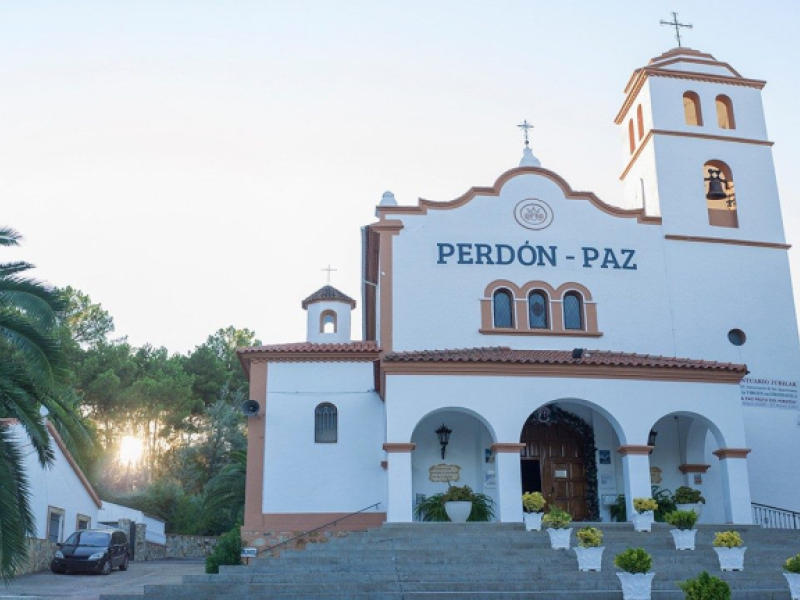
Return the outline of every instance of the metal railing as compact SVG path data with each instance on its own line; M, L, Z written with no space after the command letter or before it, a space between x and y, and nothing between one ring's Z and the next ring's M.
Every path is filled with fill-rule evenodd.
M378 502L354 512L338 518L315 528L304 532L296 536L278 543L274 545L270 546L259 552L259 554L264 553L271 553L274 549L299 539L307 535L323 529L331 525L335 526L340 522L371 509L379 507L382 502Z
M800 529L800 512L793 511L756 503L752 503L753 517L754 524L760 524L763 528L780 529Z

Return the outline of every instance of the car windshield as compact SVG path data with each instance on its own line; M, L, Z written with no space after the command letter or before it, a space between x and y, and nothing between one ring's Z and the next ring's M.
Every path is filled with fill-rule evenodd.
M65 545L76 546L81 546L104 547L108 546L110 537L110 533L96 532L91 532L83 531L74 533L66 540Z

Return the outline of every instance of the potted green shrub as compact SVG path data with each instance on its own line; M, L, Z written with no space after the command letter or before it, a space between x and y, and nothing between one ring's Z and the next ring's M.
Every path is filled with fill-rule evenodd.
M553 506L550 510L543 518L544 524L548 526L547 530L551 541L551 549L564 549L568 550L570 546L570 538L572 530L570 526L572 519L571 515L557 507Z
M742 571L746 547L742 546L743 542L739 533L735 531L727 531L716 533L713 546L719 558L720 566L722 571Z
M730 586L724 581L717 577L711 576L704 570L701 574L694 578L679 582L678 585L685 594L685 600L730 600L731 596Z
M634 529L638 532L650 532L654 518L654 511L658 508L658 504L654 499L650 498L638 497L633 499L633 506L636 511L633 516Z
M674 500L677 510L682 511L694 510L697 514L698 518L700 517L705 500L700 491L687 486L681 486L676 489L674 496Z
M543 517L542 510L546 504L546 500L540 492L526 492L522 495L523 513L524 522L527 531L540 531Z
M601 566L602 556L604 549L602 543L603 535L602 531L594 527L589 526L581 528L577 531L578 545L575 549L578 561L578 567L580 571L601 571Z
M451 502L464 502L470 504L470 510L464 520L473 522L480 521L490 521L494 516L494 503L492 498L484 494L474 492L469 486L450 486L446 492L431 495L415 507L415 515L424 521L435 522L441 522L454 521L447 512L446 503ZM460 518L462 514L453 516ZM451 511L455 508L451 504Z
M693 510L684 511L679 510L668 513L665 518L666 522L676 527L670 531L672 536L677 550L695 550L695 540L697 531L694 527L698 517L697 513Z
M792 600L800 600L800 552L798 554L790 558L784 563L785 577L789 585Z
M641 548L629 548L615 556L614 565L623 571L617 574L622 586L623 600L649 600L651 596L652 582L655 573L650 572L652 565L652 556Z

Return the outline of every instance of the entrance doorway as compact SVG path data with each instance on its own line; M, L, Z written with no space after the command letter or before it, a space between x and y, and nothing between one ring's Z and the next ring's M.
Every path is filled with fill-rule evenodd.
M555 506L570 513L575 521L588 520L586 469L582 436L578 431L564 423L545 424L539 421L534 413L528 420L523 429L521 441L525 446L522 451L521 462L522 487L524 492L541 491L550 506Z

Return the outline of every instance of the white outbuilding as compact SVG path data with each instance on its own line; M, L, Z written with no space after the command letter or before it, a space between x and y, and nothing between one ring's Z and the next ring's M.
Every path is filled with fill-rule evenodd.
M573 189L563 177L543 166L526 145L521 165L501 174L491 185L471 188L453 201L402 205L387 191L376 210L377 221L363 228L362 341L351 341L350 320L356 301L328 285L301 302L309 317L306 342L239 349L239 355L260 412L249 419L245 536L309 530L379 503L377 507L339 522L337 530L415 520L414 507L423 497L445 490L448 480L493 497L499 522L522 521L522 491L542 491L551 506L566 508L577 520L609 520L609 507L623 493L632 514L631 499L687 485L701 491L707 501L700 522L747 524L775 508L800 512L800 480L784 458L800 455L797 389L800 359L794 300L773 160L761 102L762 81L741 76L731 65L692 49L676 47L633 72L617 117L623 144L622 197L609 201Z

